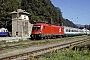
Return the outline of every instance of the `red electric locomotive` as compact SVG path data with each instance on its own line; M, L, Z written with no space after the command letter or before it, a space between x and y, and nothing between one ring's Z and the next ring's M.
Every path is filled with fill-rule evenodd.
M64 35L64 28L62 26L58 26L44 23L36 23L35 25L34 23L32 30L31 39L40 39L44 38L57 37Z

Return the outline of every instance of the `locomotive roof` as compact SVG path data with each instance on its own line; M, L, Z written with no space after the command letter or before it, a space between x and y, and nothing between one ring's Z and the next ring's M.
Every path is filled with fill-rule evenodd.
M46 25L46 23L37 23L33 25L41 25L42 24Z
M56 27L62 27L64 26L59 26L50 24L42 23L37 23L33 25L40 25L51 26L49 25Z

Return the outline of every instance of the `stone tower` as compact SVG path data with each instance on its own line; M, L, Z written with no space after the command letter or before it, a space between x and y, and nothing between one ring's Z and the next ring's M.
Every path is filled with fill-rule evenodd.
M20 9L16 9L18 10L11 12L12 16L12 36L25 37L30 37L30 36L32 29L32 24L30 22L29 17L29 13L24 10Z

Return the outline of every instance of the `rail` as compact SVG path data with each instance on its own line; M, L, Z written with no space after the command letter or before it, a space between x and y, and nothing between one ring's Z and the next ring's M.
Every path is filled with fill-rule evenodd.
M15 55L11 56L4 57L0 58L0 60L15 60L13 59L17 60L22 59L26 59L30 56L36 56L46 53L53 51L57 49L63 49L67 47L72 46L72 45L75 46L79 44L90 40L90 38L86 38L86 39L75 41L66 43L53 46L43 48L36 50L28 52Z

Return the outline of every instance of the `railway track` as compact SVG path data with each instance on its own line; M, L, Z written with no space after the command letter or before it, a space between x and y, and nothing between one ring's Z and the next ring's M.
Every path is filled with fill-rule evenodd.
M90 38L86 38L82 40L72 41L71 42L63 43L63 44L50 45L50 46L46 46L44 47L43 46L40 48L37 47L37 48L35 48L35 50L28 51L23 53L15 54L15 55L9 55L9 56L6 56L6 55L5 56L4 55L0 57L0 60L24 60L24 59L27 59L28 57L30 57L30 56L38 56L38 55L41 55L45 53L47 53L56 50L56 49L63 49L67 47L72 46L72 45L75 46L82 43L90 40ZM37 48L38 48L38 49Z

